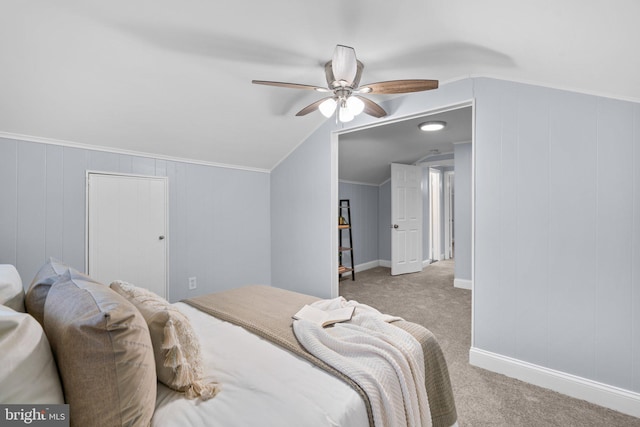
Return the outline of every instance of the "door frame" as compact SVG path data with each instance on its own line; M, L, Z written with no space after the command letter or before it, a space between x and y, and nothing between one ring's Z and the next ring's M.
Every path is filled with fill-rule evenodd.
M472 98L464 101L445 105L418 113L389 119L378 120L374 122L345 129L337 129L330 133L330 195L329 205L326 211L329 219L330 233L330 250L329 257L330 263L331 297L339 297L338 262L338 241L337 234L338 220L337 216L338 208L338 190L339 176L338 172L339 140L339 135L420 117L425 117L442 112L467 107L472 107L472 153L471 176L472 195L471 206L471 282L475 284L475 178L476 156L476 137L475 133L476 119L476 111L475 100ZM475 292L472 292L471 335L471 346L474 346L474 330Z
M441 170L431 167L428 169L429 183L429 258L431 263L441 260L441 253L440 249L442 245L441 231L442 225L442 217L440 212L442 208L441 202L442 200L442 182L443 174ZM434 193L434 181L433 177L434 175L438 177L437 182L438 187Z
M452 187L452 182L455 177L455 171L444 171L444 220L445 224L444 243L445 250L444 257L445 260L453 258L455 256L454 252L453 241L452 239L454 235L454 211L455 207L453 203L454 184Z
M165 225L165 249L164 253L165 257L165 291L166 299L169 300L169 237L169 210L168 177L115 172L111 172L96 170L86 170L85 175L85 268L85 272L89 273L89 185L89 179L92 174L139 178L160 180L164 182L165 200L166 200L164 213L166 218Z

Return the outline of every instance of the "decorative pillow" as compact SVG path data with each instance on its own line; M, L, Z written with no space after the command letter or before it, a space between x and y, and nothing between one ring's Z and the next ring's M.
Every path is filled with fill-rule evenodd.
M39 270L31 283L29 288L26 294L25 303L27 310L42 326L43 322L45 301L51 285L58 280L60 276L69 270L69 266L53 258L49 258L49 261L42 266Z
M7 264L0 264L0 305L5 305L17 311L24 312L24 291L22 282L19 273L13 265Z
M0 403L5 404L63 404L64 400L60 381L57 370L46 335L38 322L28 314L15 311L8 307L0 305L0 362Z
M159 381L171 388L178 391L184 391L187 398L194 398L200 396L203 401L216 396L218 389L216 383L205 383L202 378L201 354L199 341L187 317L161 297L150 291L122 281L113 281L110 287L135 305L148 324L155 355L157 376Z
M148 327L142 316L134 306L107 286L96 282L82 274L69 270L50 287L44 308L44 327L59 369L66 401L69 405L71 426L148 426L154 412L157 388L154 359Z

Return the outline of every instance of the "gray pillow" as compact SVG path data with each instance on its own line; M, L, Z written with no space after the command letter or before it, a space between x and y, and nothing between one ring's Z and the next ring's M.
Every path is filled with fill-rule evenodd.
M28 313L32 315L41 325L43 324L44 308L47 295L52 284L58 280L61 275L68 271L70 267L54 258L50 258L48 262L43 265L39 270L30 285L25 298L25 305Z
M157 382L154 355L148 327L143 317L132 304L105 285L96 282L80 273L69 270L58 279L49 289L44 308L44 329L48 338L59 369L66 401L69 405L71 426L149 426L155 407Z

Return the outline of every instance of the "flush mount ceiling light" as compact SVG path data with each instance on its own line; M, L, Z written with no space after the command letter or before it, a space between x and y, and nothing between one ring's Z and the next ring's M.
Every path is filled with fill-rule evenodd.
M446 122L442 121L430 121L419 124L418 127L423 131L436 131L441 130L446 127Z

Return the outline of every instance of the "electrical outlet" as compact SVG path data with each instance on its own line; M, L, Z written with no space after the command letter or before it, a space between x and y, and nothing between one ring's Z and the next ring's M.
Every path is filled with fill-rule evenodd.
M188 284L189 290L193 290L197 288L197 281L196 277L190 277L188 280Z

